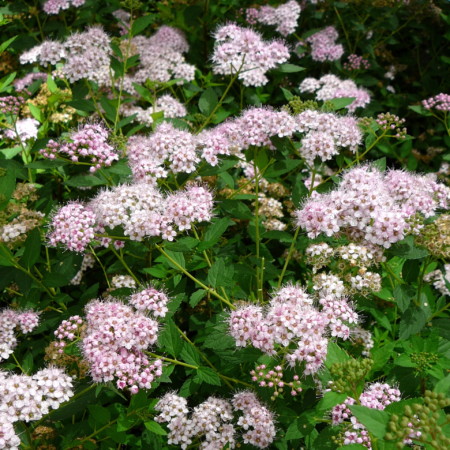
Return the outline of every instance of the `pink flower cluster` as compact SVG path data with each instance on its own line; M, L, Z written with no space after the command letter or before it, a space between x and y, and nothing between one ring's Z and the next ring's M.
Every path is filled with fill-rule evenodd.
M0 110L3 114L7 114L17 116L22 108L25 104L25 99L20 96L2 96L0 99Z
M54 334L57 340L55 347L59 347L58 353L62 353L64 352L63 348L67 345L66 341L71 342L80 337L81 333L81 328L83 327L84 323L83 319L79 315L75 315L68 318L67 320L63 320L57 329Z
M165 196L151 184L137 183L130 185L121 185L110 190L106 190L97 195L89 204L96 216L96 221L100 228L107 227L113 228L117 226L123 227L124 234L134 240L140 241L148 237L159 236L171 242L176 234L175 226L181 231L190 228L192 223L198 221L210 221L212 216L213 201L211 193L204 187L193 184L181 191Z
M42 72L33 72L26 74L24 77L16 79L13 84L14 84L15 89L18 91L22 91L34 82L34 81L39 80L46 80L48 75L46 73Z
M343 64L345 70L351 71L360 70L364 70L369 69L370 65L369 61L361 56L359 56L355 54L350 54L347 59L347 61Z
M136 114L134 121L149 126L154 122L152 115L160 112L164 112L164 118L171 118L182 117L186 115L187 111L183 104L173 97L167 94L158 98L155 105L147 109L128 103L122 104L120 108L121 113L125 116L131 116Z
M148 80L164 83L174 79L183 79L177 84L181 84L185 81L192 81L195 76L195 66L187 63L183 54L189 50L189 46L184 35L180 30L167 26L162 26L154 35L148 38L144 36L137 36L132 39L131 44L136 50L140 57L140 63L136 68L134 73L129 75L127 74L124 79L124 89L133 94L137 93L132 83L143 84Z
M231 449L240 445L236 443L236 426L241 427L243 431L242 438L244 443L260 448L265 448L271 444L276 434L273 416L269 410L261 404L254 394L248 391L236 393L231 401L210 397L206 401L195 407L190 415L186 399L173 392L166 393L160 400L154 408L161 413L154 420L158 422L166 423L169 430L168 443L172 445L178 445L184 450L195 441L200 442L199 448L210 450L220 450L226 446ZM233 422L233 411L242 411L243 414L239 418L235 426Z
M344 445L359 444L371 449L371 445L370 438L366 429L352 414L348 406L357 403L354 398L348 397L343 403L334 407L331 412L333 425L337 425L347 420L351 421L351 429L345 432ZM388 384L377 383L373 383L365 389L359 398L359 404L372 409L383 410L390 404L401 400L401 392L396 388L392 387Z
M191 173L196 170L196 165L202 158L215 167L219 162L219 156L233 154L239 156L243 156L241 152L251 146L267 146L274 148L269 137L274 136L292 136L297 129L297 125L294 118L284 111L279 112L264 108L251 108L244 112L240 117L227 121L216 127L194 135L184 130L179 130L169 123L163 123L149 136L132 136L128 142L128 152L129 161L135 180L139 181L154 182L156 179L166 177L168 172L167 167L174 173L183 172Z
M131 295L129 299L129 303L133 305L139 312L146 313L150 313L157 317L164 317L168 311L167 305L169 300L168 296L163 292L156 289L150 286L150 287L144 289Z
M61 245L69 250L79 252L83 252L95 237L95 223L96 223L94 211L90 208L78 202L71 202L60 208L52 218L50 231L47 236L49 245L54 246Z
M110 166L112 162L119 159L119 155L113 147L108 144L108 131L100 124L86 124L78 130L71 133L66 141L57 142L51 139L45 148L40 151L41 155L50 159L54 159L58 156L67 156L71 161L76 162L80 160L87 160L91 165L90 172L94 172L104 167Z
M265 76L266 72L289 59L289 50L284 43L279 41L265 42L260 34L250 29L240 27L234 24L230 24L218 28L214 35L216 44L212 58L214 64L213 68L213 72L220 75L231 75L235 74L239 71L238 79L240 79L245 86L260 86L265 85L269 79Z
M305 41L311 44L311 56L313 60L322 62L327 61L334 61L340 59L344 52L343 46L335 43L339 36L335 27L330 26L308 37Z
M438 208L448 208L450 201L450 188L438 183L433 176L422 176L397 170L382 173L371 165L366 165L349 170L342 177L337 189L327 194L316 194L305 203L302 208L295 212L297 226L306 230L310 238L314 238L323 233L330 237L344 231L352 241L365 243L365 241L388 248L394 243L400 241L411 230L407 220L418 213L426 217L431 217Z
M252 304L245 305L231 312L228 321L230 334L236 341L237 346L245 347L249 344L270 355L275 355L278 348L289 347L293 342L296 346L294 351L286 355L286 359L293 366L297 363L304 364L304 374L314 374L320 369L326 356L328 341L327 334L345 339L349 337L351 325L356 324L358 318L351 305L344 299L327 295L320 299L321 310L313 306L313 298L306 293L303 289L297 286L288 285L275 293L267 308Z
M67 401L73 396L72 386L72 378L66 374L61 368L49 367L40 370L31 376L23 374L24 375L9 374L0 370L0 448L18 449L21 441L14 431L13 423L19 421L35 421L40 419L52 409L56 409L63 403Z
M102 86L110 86L110 56L111 52L110 45L110 39L100 26L94 26L87 29L87 31L70 35L65 42L59 42L47 40L41 44L32 48L21 55L19 60L22 64L39 62L42 66L54 65L60 62L65 61L64 65L61 70L64 75L70 82L74 82L84 78L93 81Z
M339 153L340 148L349 148L352 153L356 151L362 140L362 133L355 118L350 116L338 116L332 113L324 113L313 110L306 110L295 117L297 124L297 130L305 135L302 140L302 146L299 152L311 166L317 156L322 162L330 159Z
M44 3L43 8L44 12L50 15L58 14L62 10L67 10L71 6L78 7L82 6L85 2L85 0L48 0Z
M332 74L328 74L319 79L311 78L305 78L299 87L300 92L309 93L315 93L315 99L324 101L339 98L350 97L354 98L353 102L349 105L347 107L350 112L354 112L358 108L363 107L370 103L371 98L369 92L362 88L358 88L354 81L350 80L342 80Z
M17 311L10 309L5 309L0 312L0 361L3 359L7 359L13 352L17 344L17 339L15 335L15 330L18 330L24 334L27 334L34 330L39 324L39 313L32 311Z
M437 95L428 99L422 101L422 104L424 108L429 110L431 109L435 109L441 111L447 112L450 111L450 94L441 93Z
M258 9L252 8L247 9L246 14L248 23L253 25L258 22L267 25L276 26L276 31L285 36L294 33L297 27L298 19L300 15L301 9L300 5L295 0L291 0L277 7L263 6Z
M158 359L150 360L145 353L146 349L157 342L159 323L147 315L146 311L153 311L150 306L144 311L137 310L114 299L103 302L98 300L91 301L86 307L86 328L82 341L81 346L84 357L89 365L92 378L97 382L106 382L116 379L116 384L119 389L128 388L131 393L136 393L141 389L150 389L154 380L162 375L162 362ZM133 294L145 296L145 292Z

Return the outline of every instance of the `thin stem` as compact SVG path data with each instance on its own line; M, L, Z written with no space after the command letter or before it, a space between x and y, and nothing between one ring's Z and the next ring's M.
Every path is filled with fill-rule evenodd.
M163 248L156 244L155 247L174 265L182 272L202 288L226 304L232 309L235 309L235 306L228 300L224 297L219 294L213 289L207 286L191 274L177 262L166 253Z
M278 290L280 288L286 271L290 260L294 251L297 239L300 231L300 227L298 227L295 232L293 239L293 240L289 249L288 254L283 267L281 274L280 274L277 286Z
M17 359L14 353L12 353L12 356L17 366L21 371L22 373L26 374L26 372L20 364Z
M99 264L104 274L105 279L107 283L109 290L111 287L106 271L106 270L104 266L99 258L96 253L93 247L91 246L89 246L90 249L92 254Z
M198 368L200 367L189 364L173 359L169 358L159 355L153 353L148 351L144 351L144 353L157 359L158 359L169 362L174 364L179 365L193 369L198 370Z
M244 61L243 61L240 68L239 69L232 77L228 85L223 94L214 108L205 121L201 126L197 132L198 133L199 133L210 123L216 112L221 106L226 96L239 75L240 73L241 68L243 67Z
M216 372L219 377L223 379L225 383L228 387L233 388L233 386L228 382L231 381L235 383L240 384L241 384L252 387L252 386L246 383L236 379L229 377L226 376L220 373L216 368L203 353L202 351L198 349L195 345L179 327L177 327L178 330L182 338L194 348L194 349L200 356L209 366L212 369Z
M343 21L336 7L334 7L334 9L340 23L342 29L343 29L347 43L348 47L348 50L351 51L351 45L348 33Z
M121 254L121 251L120 253L115 249L113 245L110 246L110 247L113 252L119 260L130 275L138 285L141 285L141 283L138 279L134 274L126 262Z

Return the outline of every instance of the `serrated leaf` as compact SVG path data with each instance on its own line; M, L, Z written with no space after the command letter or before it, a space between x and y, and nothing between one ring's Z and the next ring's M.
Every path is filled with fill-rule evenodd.
M10 85L15 78L16 76L16 72L13 72L0 79L0 92L2 92L6 90Z
M407 236L406 238L391 247L390 251L393 255L398 256L404 258L408 260L421 259L425 257L429 254L427 250L423 248L417 247L414 242L414 236Z
M41 242L41 238L40 233L38 227L29 232L24 245L25 249L22 257L20 261L21 265L27 268L31 268L35 264L39 258L40 254Z
M316 407L316 410L321 412L323 411L327 411L334 407L335 406L342 403L346 400L347 396L347 395L343 393L331 392L333 391L325 393L325 394L319 402Z
M415 293L415 289L409 285L396 285L393 294L397 305L401 312L405 312L408 308L413 297Z
M201 361L198 352L194 349L192 345L185 343L182 350L180 354L180 359L187 363L192 365L199 366Z
M167 319L164 327L158 338L158 342L161 348L162 348L175 357L178 356L183 346L183 342L175 324L171 319Z
M420 332L426 323L427 317L426 313L421 309L413 306L406 310L402 316L399 327L399 338L402 340L406 340L412 335Z
M135 36L143 31L151 24L156 20L157 16L154 14L148 14L148 15L140 17L133 22L131 30L131 36Z
M358 421L366 427L368 431L376 437L381 439L385 436L386 432L387 424L390 418L389 414L385 411L369 408L365 406L357 405L349 405L349 408L354 416L358 419Z
M214 263L209 270L207 280L210 286L214 287L225 286L229 286L232 282L234 272L234 268L232 265L226 264L224 258L218 258Z
M381 172L384 172L386 169L387 164L386 157L382 157L372 162L371 164Z
M153 433L158 435L163 436L167 435L167 432L162 428L160 424L154 421L148 421L143 424L145 425L146 429Z
M195 291L190 297L189 304L193 309L202 299L203 299L206 293L206 291L202 289Z
M222 217L224 218L218 220L211 225L207 229L204 237L204 241L210 243L213 247L216 243L227 229L229 227L235 223L227 217ZM205 248L202 244L202 249L206 249ZM204 244L204 242L201 243ZM210 247L205 247L208 248Z
M209 116L212 112L216 106L218 102L218 98L216 93L213 88L207 88L202 94L199 99L198 105L200 110L205 116Z
M175 252L170 250L166 250L167 255L180 266L184 268L186 267L185 260L183 253L179 252ZM168 259L168 258L164 257L165 261L167 262L169 266L177 270L180 270L178 266Z
M25 165L26 168L39 169L50 169L63 166L70 164L69 162L63 160L59 160L55 159L57 160L47 160L35 161Z
M198 383L204 383L213 385L217 386L221 386L221 381L219 375L210 368L208 367L199 367L193 380Z

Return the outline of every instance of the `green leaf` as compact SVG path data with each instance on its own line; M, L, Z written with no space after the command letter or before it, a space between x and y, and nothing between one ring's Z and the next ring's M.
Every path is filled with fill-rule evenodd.
M0 92L2 92L6 90L15 78L16 76L16 72L13 72L0 79Z
M183 342L175 324L171 319L167 319L165 325L165 326L159 336L158 341L159 344L162 348L175 357L178 356L183 346Z
M180 354L180 358L187 363L192 365L199 366L201 361L200 362L200 358L199 354L191 344L185 343L182 350Z
M44 119L43 113L42 112L38 107L31 103L27 103L28 106L30 111L34 118L40 122L41 123L43 123Z
M329 368L334 364L343 362L349 359L349 357L347 353L343 350L335 343L331 341L330 341L328 345L326 361L325 360L325 365L328 369Z
M347 396L347 395L343 393L339 393L330 391L330 392L325 393L325 394L319 402L316 407L316 410L321 412L323 411L327 411L329 410L335 406L342 403L346 400Z
M297 174L297 175L294 182L292 192L292 200L293 202L295 207L299 207L304 198L308 195L309 191L307 187L305 185L303 181L303 177L301 174Z
M20 262L24 267L29 268L33 266L39 258L40 254L41 242L41 238L40 233L38 227L29 232L24 245L25 249L22 257Z
M65 182L66 185L74 187L90 187L102 185L106 185L108 180L102 179L94 175L81 175L72 178Z
M160 424L154 421L148 421L144 423L146 429L155 434L163 436L167 435L167 432L162 428Z
M154 14L148 14L148 15L140 17L133 22L131 30L131 36L135 36L145 30L150 24L154 23L158 15Z
M305 68L300 66L288 63L284 63L286 64L282 64L277 67L276 70L282 73L294 73L306 70Z
M425 257L429 254L427 250L423 248L417 247L414 242L414 236L407 236L406 238L391 247L390 251L393 255L398 256L404 258L408 260L421 259Z
M183 253L174 251L166 250L167 255L171 258L180 266L184 268L186 267L185 260ZM164 256L163 257L165 261L166 261L169 266L177 270L180 270L178 266Z
M431 116L432 114L429 110L425 109L422 105L411 105L413 106L408 106L408 108L417 113L424 116Z
M218 258L211 267L208 272L207 280L210 286L214 287L225 286L230 286L233 280L234 269L233 265L227 264L223 258Z
M435 392L439 393L443 393L448 396L450 392L450 375L449 373L446 377L441 379L435 386L433 390Z
M427 317L426 313L421 309L413 306L406 310L402 316L399 327L399 336L400 340L406 340L412 335L420 332L426 323Z
M285 159L287 160L277 161L267 169L264 175L264 178L276 178L284 174L292 171L300 165L302 164L302 160Z
M3 209L8 203L15 188L16 178L16 171L10 167L5 169L1 168L0 171L0 209Z
M205 116L209 116L212 112L218 103L218 98L216 93L213 88L207 88L202 94L199 99L198 105L200 110Z
M47 77L47 85L49 89L52 94L55 94L59 92L59 90L55 82L50 74Z
M88 407L90 414L88 421L92 428L95 429L104 425L108 423L111 417L110 413L108 409L97 404L89 405Z
M327 101L327 103L331 103L332 107L333 105L333 110L339 110L344 108L351 104L356 99L353 97L341 97L343 98L338 98L332 99Z
M376 437L380 439L384 437L386 433L387 424L390 418L389 414L385 411L369 408L364 406L356 405L349 405L349 408L358 421L366 427L368 431Z
M398 307L402 313L406 311L410 304L411 300L414 296L415 290L412 286L408 285L396 285L393 294Z
M371 165L372 165L380 171L383 172L387 169L386 168L387 164L386 157L382 157L382 158L376 160L371 163Z
M208 228L204 236L204 241L200 243L199 248L200 251L213 247L218 242L220 238L230 226L235 225L234 221L229 218L225 217L220 219L216 221L211 225Z
M282 87L279 89L281 89L284 96L287 101L291 101L290 100L295 97L294 96L290 91Z
M203 289L199 289L190 296L189 305L193 308L205 297L206 291Z
M80 111L88 112L92 112L96 109L94 104L93 101L89 100L81 99L77 99L79 100L73 100L65 103L68 105Z
M7 40L1 44L0 45L0 54L3 53L18 36L15 36Z
M221 386L221 382L220 378L216 372L212 369L208 367L199 367L194 378L193 377L194 382L201 383L205 383L217 386Z
M239 219L250 219L254 217L254 215L247 205L240 201L227 199L221 202L220 207L227 213L233 217Z

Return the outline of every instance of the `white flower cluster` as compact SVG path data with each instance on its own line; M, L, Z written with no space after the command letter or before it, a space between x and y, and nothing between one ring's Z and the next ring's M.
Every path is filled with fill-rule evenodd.
M160 400L154 408L161 413L154 419L158 422L166 423L169 430L168 443L174 445L179 445L181 449L186 449L196 439L202 440L199 448L207 450L220 450L225 447L232 449L239 445L236 441L238 437L236 427L233 423L233 412L243 412L235 425L243 430L242 438L243 442L259 448L264 448L271 444L276 434L273 416L269 410L261 404L255 395L247 390L235 394L231 402L213 397L209 397L206 401L195 407L190 415L186 399L172 392L167 393Z
M9 374L0 370L0 448L13 449L18 449L21 441L14 431L13 423L19 421L34 421L40 419L52 409L57 409L63 402L68 401L73 395L72 386L72 378L65 373L61 368L49 367L39 371L33 376Z

